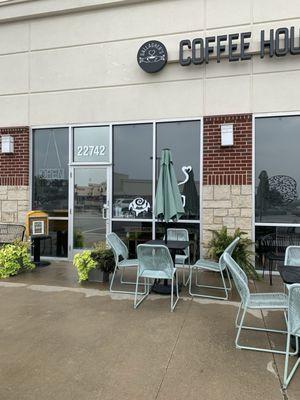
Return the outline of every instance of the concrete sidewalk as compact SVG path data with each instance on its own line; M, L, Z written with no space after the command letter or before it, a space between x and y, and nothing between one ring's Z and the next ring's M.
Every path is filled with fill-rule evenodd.
M133 297L110 294L107 290L107 285L91 284L79 285L76 281L76 272L69 263L53 263L48 267L39 269L32 273L22 274L0 283L0 323L1 327L0 344L0 400L110 400L114 399L171 400L183 399L196 400L202 399L209 400L269 400L286 399L295 400L300 398L300 370L298 370L286 393L281 390L284 357L270 354L238 350L234 346L235 329L234 322L238 304L236 292L228 302L192 299L184 291L174 313L169 312L169 298L152 295L135 311L132 306ZM242 337L249 344L271 346L273 341L284 348L285 338L280 335L268 336L264 333L245 332ZM273 312L265 315L264 320L259 312L250 315L249 322L262 327L264 323L284 327L282 312ZM258 283L259 291L270 290L267 281ZM207 279L216 279L215 274L208 274ZM282 283L277 278L278 289L282 290Z

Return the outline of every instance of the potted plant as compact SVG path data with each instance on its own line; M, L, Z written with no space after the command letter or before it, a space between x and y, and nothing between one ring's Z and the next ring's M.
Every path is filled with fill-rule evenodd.
M78 272L79 282L85 281L87 280L91 282L107 282L109 279L109 273L113 272L115 264L114 258L113 254L111 250L106 248L105 242L100 242L95 244L93 250L86 250L82 252L75 255L73 262Z
M3 245L0 249L0 278L7 278L10 276L16 275L19 273L33 270L36 266L30 261L29 244L21 241L17 241L12 244Z
M73 263L74 265L77 269L79 281L80 282L88 280L89 272L96 267L96 262L92 259L90 250L85 250L84 252L78 253L74 256Z
M111 249L106 248L106 243L102 241L95 244L94 243L94 248L91 253L92 260L93 259L96 263L96 269L97 269L102 272L103 276L103 281L108 283L109 279L109 274L113 272L115 267L115 262L114 255Z
M258 275L252 262L253 257L254 253L252 252L250 248L253 243L249 238L242 237L247 234L238 228L236 229L233 235L229 235L226 225L225 227L224 225L220 231L212 230L213 234L213 238L211 240L208 245L209 247L208 253L209 257L215 260L219 260L220 257L226 248L236 237L241 237L232 255L233 258L244 271L248 277L254 279L258 279Z

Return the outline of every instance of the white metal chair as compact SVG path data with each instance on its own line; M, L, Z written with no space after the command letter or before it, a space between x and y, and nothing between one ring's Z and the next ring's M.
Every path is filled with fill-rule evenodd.
M288 326L286 349L286 355L285 359L284 376L283 387L287 388L288 385L296 370L300 363L300 356L297 360L290 372L288 372L289 362L289 355L291 335L294 335L296 343L296 349L300 348L299 347L300 327L300 284L293 284L288 287L289 294L288 301L288 317L287 328Z
M114 233L110 233L106 235L107 241L111 248L114 254L115 262L115 268L111 279L110 288L110 292L129 294L134 294L135 292L134 290L130 291L113 289L113 286L117 270L121 270L120 284L134 285L137 283L134 281L124 281L123 276L124 270L128 269L137 268L138 264L138 259L128 259L128 251L127 247L123 241Z
M228 291L230 291L232 287L230 278L226 264L224 261L223 257L226 251L230 256L233 252L240 238L238 237L232 241L221 256L218 262L211 261L206 259L200 259L192 266L190 270L189 287L189 294L192 296L210 298L215 299L228 300ZM198 283L198 270L204 270L208 271L219 272L221 276L223 286L219 286L203 285ZM223 290L226 296L218 296L206 295L198 293L192 291L192 280L193 270L196 270L196 277L195 286L201 288L214 289L219 290ZM229 287L227 287L224 275L225 271L227 276L229 284Z
M175 259L175 264L179 264L183 271L183 283L185 287L188 283L189 279L189 272L187 280L185 278L185 269L191 270L190 269L190 250L189 246L182 252L185 254L176 254ZM172 240L189 241L189 234L187 229L177 228L171 228L167 229L167 240ZM187 267L186 265L186 261L188 262Z
M272 310L281 310L284 312L285 320L287 320L286 313L288 306L288 299L286 293L257 293L251 294L248 287L248 280L245 273L228 253L224 253L224 260L232 275L237 289L240 295L241 301L236 318L235 325L238 330L236 335L235 344L237 348L242 349L253 350L272 353L285 354L286 352L281 350L261 348L240 345L239 340L242 329L286 334L287 331L254 327L243 325L245 318L248 309L257 309L261 310L265 309ZM289 355L295 355L298 353L298 349L293 353L289 353ZM241 311L242 311L242 315L239 319Z
M152 245L142 244L137 246L138 266L135 295L134 304L134 308L137 308L142 301L149 295L150 289L150 280L159 279L166 279L171 280L171 311L173 311L179 299L178 288L178 277L176 273L176 268L173 263L173 261L168 248L163 245ZM140 283L139 281L142 277L144 279L145 291L146 293L138 300L138 287ZM174 280L176 283L176 299L174 303Z
M293 245L287 247L285 253L284 265L288 265L299 266L300 268L300 246L293 246Z

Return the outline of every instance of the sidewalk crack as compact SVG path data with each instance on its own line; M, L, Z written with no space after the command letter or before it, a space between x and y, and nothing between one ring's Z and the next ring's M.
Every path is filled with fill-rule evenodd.
M274 353L268 353L272 355L273 365L274 371L276 375L280 385L280 390L282 394L283 398L283 400L287 400L289 399L286 389L283 388L283 385L281 377L279 373L278 367ZM273 349L269 331L264 333L266 333L267 340L269 344L270 349ZM265 317L262 310L261 311L262 319L264 327L267 329L267 325ZM253 282L254 284L255 291L257 294L257 289L255 281Z
M155 398L155 400L157 400L163 384L167 373L176 348L179 341L180 336L188 316L192 303L192 301L190 301L189 304L187 311L181 325L179 330L174 344L170 355L163 375L160 383L158 387L157 392Z

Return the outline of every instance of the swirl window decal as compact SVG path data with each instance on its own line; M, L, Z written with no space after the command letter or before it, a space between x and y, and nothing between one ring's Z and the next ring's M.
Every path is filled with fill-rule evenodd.
M148 212L150 208L150 203L146 200L141 197L139 197L135 199L129 204L129 208L130 212L132 210L136 215L137 216L142 213L144 212Z

